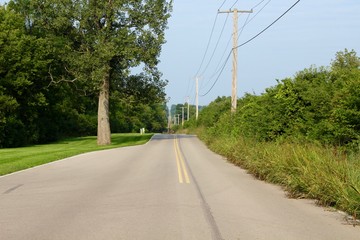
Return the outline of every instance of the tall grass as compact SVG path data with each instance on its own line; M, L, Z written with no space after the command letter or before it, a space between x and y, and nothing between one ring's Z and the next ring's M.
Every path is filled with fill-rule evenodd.
M27 147L17 148L0 149L0 176L28 168L36 166L54 161L79 154L87 152L134 145L145 144L152 136L152 134L147 134L143 135L137 134L112 134L112 145L98 146L96 136L87 137L71 138L52 144L36 145Z
M209 148L222 155L235 164L241 166L260 179L270 182L282 185L291 197L316 199L320 205L331 206L344 211L354 216L360 216L360 154L358 153L349 156L337 152L336 149L313 144L290 142L258 142L251 139L239 137L221 136L214 137L204 134L200 134L201 138L208 144Z

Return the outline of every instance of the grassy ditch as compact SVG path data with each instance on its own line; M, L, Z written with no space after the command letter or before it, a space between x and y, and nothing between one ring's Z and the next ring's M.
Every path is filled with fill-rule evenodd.
M142 135L138 134L112 134L112 144L105 146L98 146L96 136L87 137L71 138L53 144L37 145L26 147L18 148L0 149L0 176L39 165L51 162L79 154L88 152L121 147L144 144L152 137L152 134L146 134Z
M273 142L258 142L250 139L225 137L225 136L216 138L203 135L201 137L208 145L210 149L222 155L227 157L229 161L246 169L251 173L260 179L270 182L282 185L289 194L290 197L316 199L318 203L324 206L330 206L346 212L352 215L356 218L360 217L360 154L346 155L333 148L327 148L313 144L286 142L279 143Z

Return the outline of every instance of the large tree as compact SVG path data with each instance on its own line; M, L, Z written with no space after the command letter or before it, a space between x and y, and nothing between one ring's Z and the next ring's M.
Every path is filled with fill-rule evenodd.
M165 0L108 0L104 1L88 0L15 0L9 5L14 9L23 14L28 32L34 35L45 35L57 43L62 45L65 50L61 60L64 70L59 78L59 74L53 74L53 69L49 66L49 74L54 84L63 81L74 83L85 92L98 92L98 145L110 144L109 98L110 82L115 73L117 77L120 71L125 78L130 74L130 69L142 65L145 72L150 76L158 79L159 73L156 67L161 49L161 45L165 42L164 34L172 3Z

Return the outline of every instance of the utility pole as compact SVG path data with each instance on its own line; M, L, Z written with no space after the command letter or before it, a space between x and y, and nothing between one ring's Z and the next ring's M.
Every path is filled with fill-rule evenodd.
M247 11L249 10L239 10L235 8L235 9L231 10L223 11L218 10L218 13L233 13L233 50L232 48L233 56L233 61L232 68L233 66L232 75L232 85L231 106L231 112L234 113L236 112L237 104L237 69L238 63L237 65L238 53L238 48L237 50L238 42L238 13L252 13L253 11L254 10Z
M189 101L189 95L187 98L187 121L189 121L190 112L189 109L190 111L189 103L190 99Z
M168 111L169 109L168 114L168 133L170 133L171 127L171 110L169 107Z
M185 107L181 107L182 111L182 126L184 126L184 111Z
M177 114L177 125L180 125L180 114Z
M198 120L198 113L199 115L198 110L198 97L199 93L198 84L199 78L197 75L195 79L196 79L196 120Z

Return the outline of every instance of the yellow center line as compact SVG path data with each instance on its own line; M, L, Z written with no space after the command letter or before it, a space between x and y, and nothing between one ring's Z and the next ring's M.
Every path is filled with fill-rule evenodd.
M178 155L178 151L177 146L176 138L174 138L174 145L176 160L178 173L179 183L183 183L183 179L181 171L180 163Z
M186 184L187 183L190 183L190 181L187 171L186 167L185 162L181 153L178 142L178 138L177 140L177 146L179 155L180 161L182 168L185 179Z
M183 178L185 178L185 182L189 184L190 182L190 180L187 172L186 165L180 150L178 140L176 136L175 135L174 141L174 145L176 158L178 173L179 179L179 183L184 183Z

